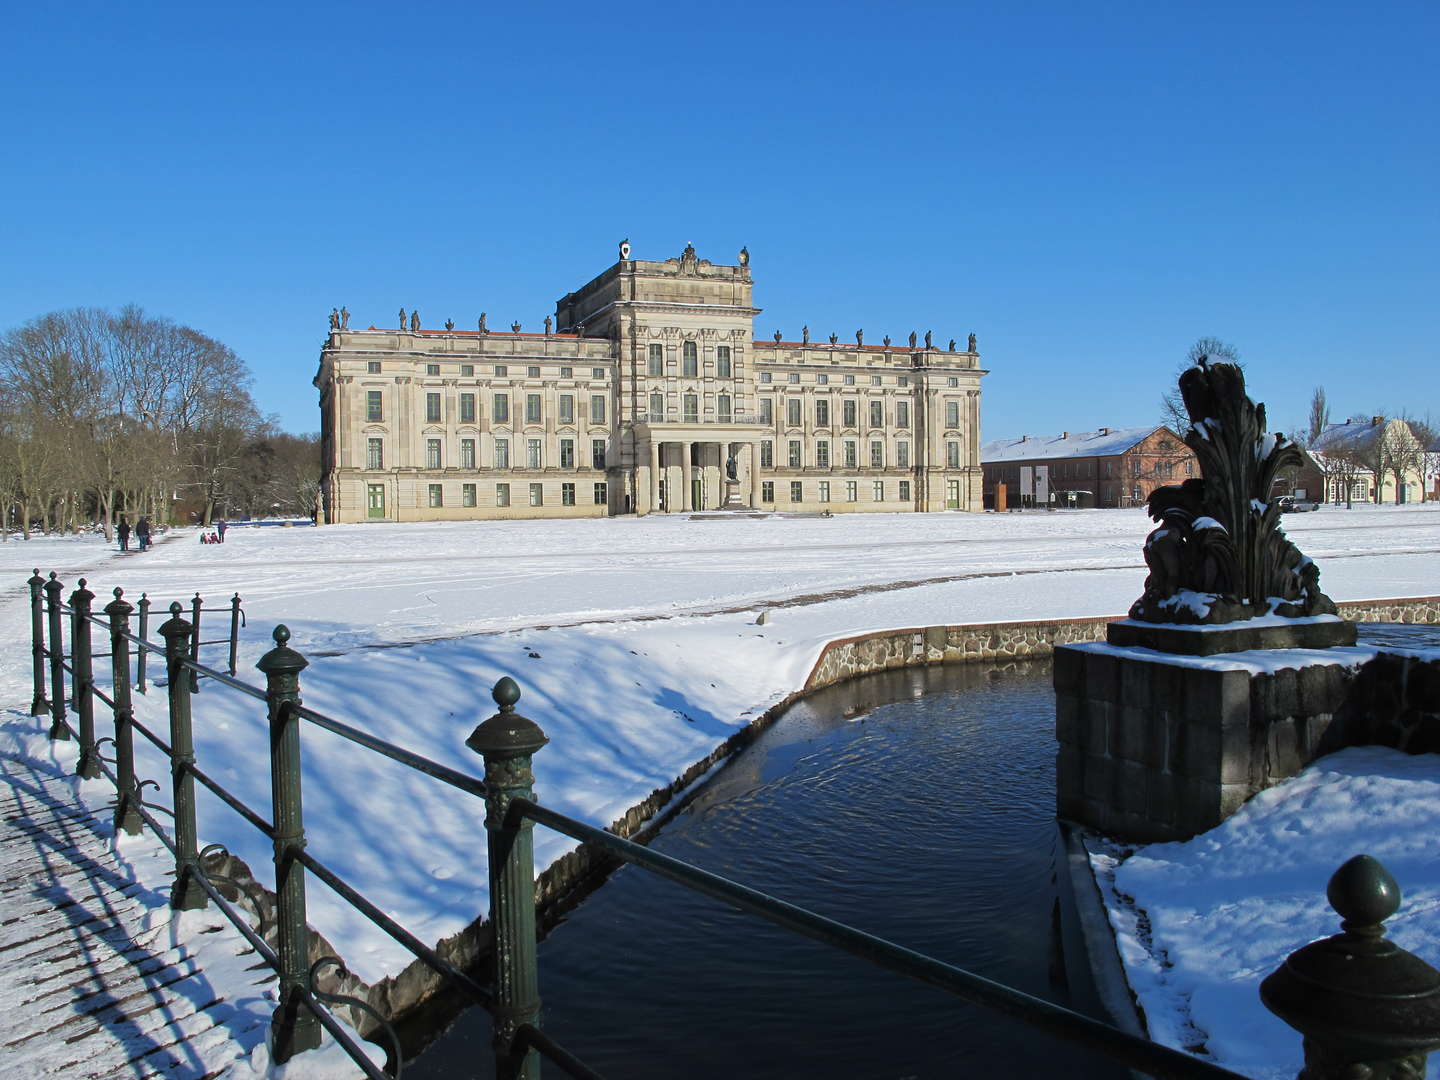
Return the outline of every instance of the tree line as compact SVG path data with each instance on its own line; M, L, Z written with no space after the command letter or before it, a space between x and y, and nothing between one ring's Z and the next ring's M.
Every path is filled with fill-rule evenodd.
M130 305L115 313L89 307L49 313L0 335L0 534L66 531L99 524L108 540L120 515L166 523L179 515L207 525L217 516L257 516L272 513L315 516L320 476L318 438L280 433L275 418L262 415L253 401L249 369L231 348L200 332Z

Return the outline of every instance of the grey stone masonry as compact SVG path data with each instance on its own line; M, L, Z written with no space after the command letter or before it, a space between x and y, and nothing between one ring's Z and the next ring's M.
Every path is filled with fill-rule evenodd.
M1256 793L1295 774L1318 757L1347 745L1377 741L1366 673L1397 659L1387 653L1356 649L1289 651L1203 658L1169 656L1097 643L1058 647L1053 655L1057 716L1057 815L1123 840L1141 842L1187 839L1219 824ZM1404 661L1426 668L1429 678L1440 676L1440 661ZM1261 657L1285 658L1286 667L1267 662L1256 665Z

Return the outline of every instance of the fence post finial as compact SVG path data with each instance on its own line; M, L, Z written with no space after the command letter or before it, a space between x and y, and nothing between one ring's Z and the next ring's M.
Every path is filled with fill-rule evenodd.
M1440 971L1385 938L1382 924L1400 905L1400 889L1393 876L1376 858L1359 854L1342 865L1331 878L1326 892L1332 907L1342 916L1341 933L1301 947L1260 984L1260 997L1267 1008L1304 1036L1304 1080L1420 1080L1425 1074L1427 1053L1440 1047Z
M296 1054L320 1046L322 1027L303 997L309 986L309 936L307 921L304 866L295 858L305 847L301 784L301 755L299 719L293 708L301 703L299 673L309 664L303 655L287 646L291 633L283 623L272 632L275 645L256 665L267 677L267 701L270 730L274 856L277 903L277 953L279 961L279 1002L271 1017L273 1060L281 1065Z
M493 1036L497 1075L518 1080L540 1080L539 1054L516 1037L521 1026L537 1026L540 1008L536 948L532 822L527 818L511 823L507 812L515 798L533 800L532 755L549 741L536 723L514 712L521 693L515 681L507 676L498 681L491 694L501 711L479 724L466 741L468 747L483 756L485 764L487 845L489 858L490 912L495 944L495 1006L493 1016Z

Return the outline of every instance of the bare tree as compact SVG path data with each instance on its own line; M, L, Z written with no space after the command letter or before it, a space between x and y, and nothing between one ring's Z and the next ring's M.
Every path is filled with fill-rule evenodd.
M1316 386L1313 392L1310 407L1308 430L1308 438L1303 445L1309 446L1314 444L1319 438L1329 423L1329 414L1326 393L1323 386Z

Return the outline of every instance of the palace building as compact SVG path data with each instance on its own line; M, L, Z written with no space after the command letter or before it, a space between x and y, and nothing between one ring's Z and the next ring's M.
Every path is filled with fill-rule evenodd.
M558 302L542 333L491 330L482 314L476 330L422 328L415 313L397 329L349 329L349 312L334 312L315 380L322 412L323 514L331 522L602 516L747 508L759 511L822 512L981 510L980 367L973 334L964 350L937 347L911 333L907 344L827 341L755 340L749 255L743 250L734 266L698 259L693 248L663 262L632 259L626 242L615 265Z

